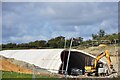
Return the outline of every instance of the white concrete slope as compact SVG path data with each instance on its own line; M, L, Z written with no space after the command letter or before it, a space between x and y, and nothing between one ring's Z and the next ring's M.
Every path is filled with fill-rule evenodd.
M14 58L14 59L23 61L27 62L31 64L33 64L42 68L47 69L52 72L57 73L58 73L58 71L62 62L60 57L61 53L65 50L63 49L26 49L24 50L6 50L0 51L0 55L2 55L9 58ZM89 56L93 58L94 58L96 57L88 53L84 52L80 50L72 49L71 52L79 52ZM104 61L101 62L105 63Z

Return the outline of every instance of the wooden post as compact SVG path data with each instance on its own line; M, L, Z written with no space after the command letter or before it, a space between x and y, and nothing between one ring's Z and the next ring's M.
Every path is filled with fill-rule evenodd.
M113 39L115 40L115 50L116 60L116 64L118 64L118 49L116 47L116 43L117 39Z

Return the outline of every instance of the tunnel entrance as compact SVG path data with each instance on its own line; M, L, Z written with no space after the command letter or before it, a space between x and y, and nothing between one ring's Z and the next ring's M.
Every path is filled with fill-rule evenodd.
M89 56L79 52L71 51L68 65L68 70L67 71L68 75L71 75L71 69L76 68L82 70L84 70L85 65L87 65L91 66L92 64L91 63L93 59L93 58ZM61 57L60 55L62 63L59 70L59 74L64 74L66 69L68 55L69 51L64 51L61 53Z

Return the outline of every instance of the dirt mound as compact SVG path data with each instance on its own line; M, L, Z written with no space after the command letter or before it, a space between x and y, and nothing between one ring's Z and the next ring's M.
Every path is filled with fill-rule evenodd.
M100 53L106 51L104 50L108 50L110 55L113 56L115 56L116 55L115 46L113 45L104 46L106 45L102 45L95 47L90 47L82 50L86 52L87 52L96 56L100 54ZM118 50L118 47L116 47L116 50Z
M32 73L32 71L28 69L23 68L11 63L12 62L10 62L6 60L0 60L1 66L2 66L0 70L6 71L10 71L24 73L30 73L28 74Z
M0 70L9 71L18 72L23 73L27 73L31 74L33 71L32 71L34 68L34 71L36 74L43 73L48 73L50 72L45 69L39 67L32 64L30 64L26 62L18 60L16 60L13 58L7 58L1 55L0 56L0 63L1 67L0 65Z

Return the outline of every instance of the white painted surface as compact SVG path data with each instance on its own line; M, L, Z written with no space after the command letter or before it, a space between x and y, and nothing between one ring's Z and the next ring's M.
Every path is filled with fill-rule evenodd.
M50 71L56 73L58 73L58 71L62 62L61 61L60 56L63 50L64 52L64 49L27 49L25 50L6 50L0 51L0 55L2 55L9 58L14 58L14 59L23 61L27 62L31 64L33 64L42 68L48 69ZM96 57L88 53L84 52L80 50L72 49L71 52L73 51L80 52L84 54L88 55L94 58ZM104 63L106 62L101 61Z

